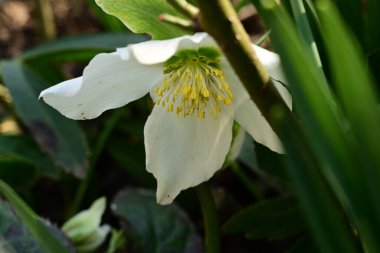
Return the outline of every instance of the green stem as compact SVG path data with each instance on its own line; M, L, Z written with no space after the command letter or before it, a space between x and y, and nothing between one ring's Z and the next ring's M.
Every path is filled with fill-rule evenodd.
M186 1L187 0L167 0L169 4L170 4L176 9L188 18L193 20L196 19L199 13L199 9Z
M56 31L54 19L54 15L52 7L50 0L36 0L37 11L39 16L39 26L41 34L44 40L53 40L56 36Z
M68 215L70 217L79 211L80 206L85 195L88 189L89 184L92 178L96 166L95 166L102 151L112 131L122 116L124 111L121 108L120 110L116 110L107 122L96 143L93 153L91 162L85 178L81 183L78 189Z
M205 253L220 253L220 227L217 213L215 204L210 187L207 182L197 185L196 189L199 200L201 206L205 227Z
M179 27L183 29L188 30L194 32L196 29L194 22L187 19L184 19L179 17L164 13L159 16L159 20L166 23Z

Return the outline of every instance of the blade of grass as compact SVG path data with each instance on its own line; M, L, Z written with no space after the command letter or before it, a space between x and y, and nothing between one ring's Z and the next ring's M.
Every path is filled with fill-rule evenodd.
M305 54L304 44L300 40L294 27L288 15L272 0L263 1L262 15L267 25L272 31L271 35L273 44L283 61L287 63L282 65L289 82L289 87L300 118L301 118L307 137L311 140L312 147L318 158L326 164L324 172L328 177L335 190L339 193L341 199L346 199L347 188L352 186L357 180L358 175L354 174L356 166L352 163L351 154L352 145L347 141L343 127L342 116L325 81L324 77L314 63L309 54Z
M362 12L362 7L361 0L334 0L332 1L336 4L340 11L345 21L360 42L363 48L365 48L365 41L363 21ZM373 0L376 1L378 0Z
M314 39L308 19L303 1L304 0L290 0L290 2L295 19L298 29L299 32L303 39L306 43L306 48L313 57L317 66L322 69L321 59L320 58L317 46Z
M11 204L15 211L19 217L29 229L35 238L39 243L44 252L65 253L69 253L69 250L64 247L56 237L51 234L47 227L42 224L39 218L33 211L4 181L0 180L0 191L8 200Z
M364 58L360 53L360 48L355 39L346 28L340 19L337 10L327 1L317 1L317 8L320 18L322 27L321 29L329 55L333 80L335 82L340 100L351 125L351 129L360 148L357 149L357 158L362 164L360 173L365 175L365 184L361 187L366 188L367 196L372 199L363 205L363 201L356 201L355 205L356 215L358 221L359 231L362 227L362 236L365 241L368 252L380 252L380 245L375 235L380 233L380 217L376 214L380 213L380 204L377 200L380 192L378 188L380 180L380 158L378 154L380 147L380 137L379 133L380 125L380 119L378 111L378 101L371 78L368 72Z
M291 122L285 122L281 119L282 113L279 109L276 113L281 130L279 134L287 151L286 159L288 171L294 187L312 230L315 239L320 250L325 253L347 252L359 252L357 248L354 244L354 238L347 223L344 222L344 216L331 188L320 172L318 159L314 156L306 140L302 131L296 125Z

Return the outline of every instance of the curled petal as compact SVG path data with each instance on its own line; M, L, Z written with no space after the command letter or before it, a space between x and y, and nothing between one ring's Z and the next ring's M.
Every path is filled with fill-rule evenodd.
M290 108L292 108L292 100L291 96L288 91L288 89L283 85L288 85L284 74L281 65L280 57L277 54L255 45L252 45L260 61L264 66L269 73L269 74L272 79L274 84L284 101L288 106Z
M241 127L242 127L253 137L255 141L260 143L266 146L272 150L279 153L283 153L284 151L281 142L277 136L256 105L250 97L247 91L234 72L232 68L225 67L224 72L226 81L231 84L231 88L234 98L232 102L234 107L234 115L235 121L239 123Z
M131 51L134 56L141 64L145 64L149 65L153 64L162 63L169 59L171 57L178 51L182 49L198 49L199 47L212 46L217 47L215 41L206 33L197 33L189 37L188 35L172 39L166 40L154 40L140 43L132 45L128 47Z
M270 149L278 153L285 153L281 142L278 137L255 104L251 99L246 99L235 112L235 120L253 137L255 141L264 145Z
M195 115L186 118L180 117L178 120L175 113L167 113L165 109L156 105L145 126L144 132L145 136L146 162L148 171L153 173L158 182L157 191L157 201L161 204L170 204L180 191L196 185L209 179L217 170L221 168L231 144L233 119L226 113L220 113L217 121L211 116L207 116L200 121Z
M91 119L97 117L103 112L109 109L120 107L143 96L156 84L163 78L162 66L158 65L151 65L149 66L143 65L136 61L134 57L127 57L124 61L119 50L118 53L107 54L103 53L94 57L85 69L82 77L66 81L51 87L41 92L40 97L48 104L62 113L66 117L74 119Z

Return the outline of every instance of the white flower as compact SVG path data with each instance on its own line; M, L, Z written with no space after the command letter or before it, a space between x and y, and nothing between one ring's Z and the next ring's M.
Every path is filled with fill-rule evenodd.
M237 122L258 142L277 152L282 152L282 146L278 138L251 99L213 39L206 33L198 33L192 36L185 36L163 41L150 41L132 45L109 54L103 53L94 57L84 71L83 76L60 83L41 92L40 96L47 103L59 111L65 116L72 119L91 119L97 117L106 110L120 107L142 97L149 92L155 104L144 128L147 170L153 174L157 180L157 201L162 204L170 204L181 190L197 185L207 180L222 166L231 144L233 121ZM257 46L253 46L258 57L274 79L284 81L278 55ZM290 105L292 99L282 84L274 82L283 99Z

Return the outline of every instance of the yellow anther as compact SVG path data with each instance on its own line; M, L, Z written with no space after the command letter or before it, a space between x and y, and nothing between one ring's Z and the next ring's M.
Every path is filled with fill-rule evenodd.
M205 87L202 91L202 93L204 96L205 97L209 97L210 93L208 89L206 88Z
M195 89L193 89L190 96L192 100L193 99L196 99L197 97L197 95Z
M165 107L167 112L175 112L178 118L181 116L186 117L196 116L200 119L207 117L211 117L218 118L218 113L222 112L222 107L231 105L233 97L229 84L225 82L222 70L218 66L219 59L209 58L204 55L198 55L198 51L195 51L194 56L181 58L181 54L175 55L180 59L169 65L164 71L165 77L162 84L156 87L155 90L159 97L156 101L156 104Z
M229 98L225 98L224 101L225 106L226 105L230 105L231 104L231 100Z

